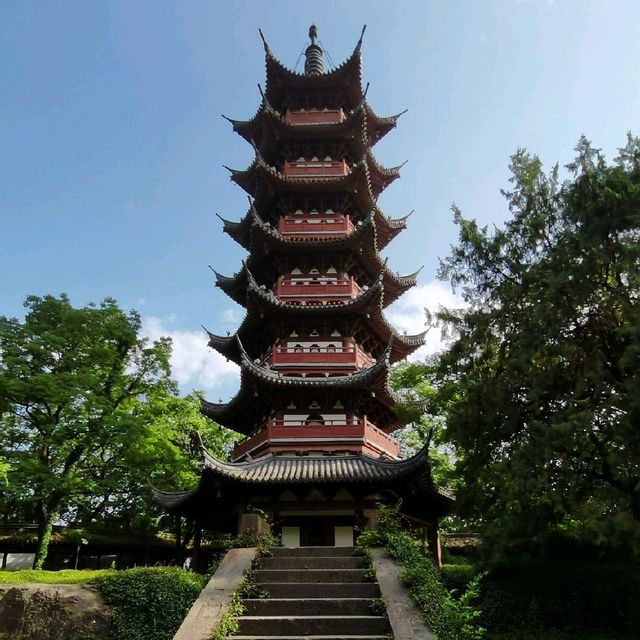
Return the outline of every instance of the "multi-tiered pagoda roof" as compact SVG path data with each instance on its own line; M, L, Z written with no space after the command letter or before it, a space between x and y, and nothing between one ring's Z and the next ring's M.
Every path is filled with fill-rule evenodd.
M222 219L224 231L249 253L236 275L226 276L216 273L216 285L247 312L235 335L220 336L209 332L209 346L240 366L240 389L233 399L225 403L202 402L203 413L215 421L246 436L235 448L232 462L217 461L206 453L202 480L197 489L172 496L159 494L159 500L174 511L202 515L204 506L254 492L264 496L264 484L272 487L269 500L273 514L281 512L277 496L281 485L313 484L338 485L361 501L391 489L411 494L414 512L417 494L429 505L427 516L412 515L426 522L445 512L451 498L432 485L426 449L409 460L401 460L393 432L405 423L389 381L391 366L424 344L424 333L412 336L398 333L385 318L384 309L417 283L417 273L403 276L391 270L380 253L406 226L408 217L388 218L378 206L379 196L400 176L400 167L384 168L375 158L371 148L396 126L399 116L379 117L368 104L361 82L361 37L350 57L340 66L325 73L316 28L311 27L303 74L286 69L274 56L264 39L267 78L260 108L250 121L228 119L237 133L254 147L255 159L246 170L229 169L231 179L249 195L249 210L238 222ZM227 498L218 496L224 484ZM244 493L233 483L242 483Z

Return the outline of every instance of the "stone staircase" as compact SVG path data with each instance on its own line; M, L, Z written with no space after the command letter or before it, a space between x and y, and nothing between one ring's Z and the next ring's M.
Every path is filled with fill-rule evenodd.
M367 559L354 555L354 548L326 547L274 548L273 556L262 558L256 573L256 582L270 594L266 599L244 599L245 613L239 619L239 632L231 638L238 640L387 640L392 634L387 616L373 613L371 600L380 597L379 585L366 579Z

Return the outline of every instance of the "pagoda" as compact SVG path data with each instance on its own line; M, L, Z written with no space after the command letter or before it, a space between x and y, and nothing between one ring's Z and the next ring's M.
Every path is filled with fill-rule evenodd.
M401 460L398 443L392 434L405 424L396 407L399 399L389 385L390 368L424 344L424 334L406 336L397 332L386 319L383 310L416 283L417 273L401 276L391 270L379 252L405 228L408 216L391 220L376 205L380 194L399 177L399 167L385 168L375 160L371 148L395 127L399 116L378 117L367 103L361 80L361 36L351 56L340 66L325 73L322 49L312 24L303 74L286 69L274 56L263 37L266 59L266 84L258 111L250 121L230 120L234 130L252 146L256 157L246 170L229 169L232 180L249 195L249 210L238 223L222 219L224 231L249 253L238 272L230 277L216 273L216 285L247 311L234 336L209 334L209 346L240 366L241 388L229 403L202 402L202 412L211 419L246 436L235 445L231 462L219 461L205 451L201 482L189 492L156 494L158 501L171 511L196 518L203 528L236 532L246 527L251 513L267 514L285 546L353 545L354 528L375 527L379 502L399 504L404 515L427 535L438 558L437 519L448 512L453 499L432 482L426 447L412 458Z

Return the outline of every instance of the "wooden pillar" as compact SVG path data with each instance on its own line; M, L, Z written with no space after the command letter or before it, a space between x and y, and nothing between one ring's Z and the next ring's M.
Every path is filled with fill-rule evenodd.
M184 556L182 538L182 516L176 514L175 519L175 544L174 553L176 562L178 567L182 567L184 564Z
M440 569L442 565L442 552L439 531L437 522L428 527L428 540L429 546L435 565Z
M201 547L202 531L200 523L197 519L194 523L193 552L192 562L191 566L192 570L199 573L201 570L200 564L201 562Z

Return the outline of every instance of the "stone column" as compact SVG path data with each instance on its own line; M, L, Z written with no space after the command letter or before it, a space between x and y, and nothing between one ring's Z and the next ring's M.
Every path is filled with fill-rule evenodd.
M239 535L248 534L257 537L266 533L269 531L269 526L265 518L255 513L245 513L240 515L239 522L239 527L238 531Z

